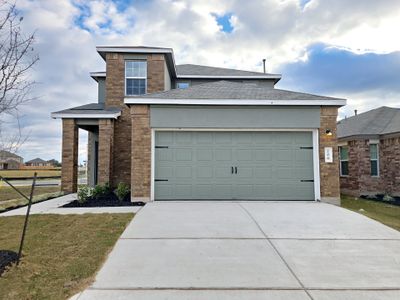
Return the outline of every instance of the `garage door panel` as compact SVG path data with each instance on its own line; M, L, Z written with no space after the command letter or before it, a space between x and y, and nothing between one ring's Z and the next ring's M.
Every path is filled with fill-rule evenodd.
M224 166L219 166L221 167L216 166L215 169L215 177L219 179L225 179L232 180L232 171L231 169L232 167L228 165Z
M177 134L174 135L175 139L175 143L178 145L183 145L187 146L192 144L192 138L193 132L179 132L181 133Z
M196 174L198 179L208 179L212 180L212 179L214 176L213 167L211 166L204 166L202 167L197 167L196 170Z
M209 149L197 149L196 152L197 160L200 161L212 161L213 159L213 150Z
M230 149L215 149L215 160L218 161L232 161L232 150Z
M235 151L236 160L240 162L241 161L249 161L253 160L253 151L255 150L249 149L239 149Z
M209 145L213 143L213 133L211 132L198 132L196 135L196 143L199 145Z
M254 151L254 157L256 161L271 161L272 159L272 149L257 149L255 150Z
M157 149L156 147L155 152L155 154L159 162L165 161L169 162L173 160L173 153L174 153L172 149L168 149L162 148L164 149Z
M269 166L257 167L254 168L254 176L257 182L260 181L269 181L272 177L273 172L272 165Z
M155 150L155 178L169 181L155 182L155 199L177 199L181 200L200 199L277 200L314 200L314 187L313 182L306 182L313 179L313 161L312 138L311 132L177 132L156 132L156 146L164 146ZM232 167L237 167L237 174L232 174Z
M217 144L231 145L232 143L232 132L214 132L214 143Z
M175 171L175 177L178 178L191 178L192 176L192 166L176 166ZM170 178L172 177L168 177L166 178Z
M180 149L175 149L175 157L176 161L192 161L192 149L188 149L182 148Z
M293 151L289 149L287 149L281 148L277 150L277 160L281 161L292 161L293 159Z
M161 166L156 170L155 174L156 178L160 178L158 179L165 178L173 178L174 176L174 169L171 165L171 167L165 167Z

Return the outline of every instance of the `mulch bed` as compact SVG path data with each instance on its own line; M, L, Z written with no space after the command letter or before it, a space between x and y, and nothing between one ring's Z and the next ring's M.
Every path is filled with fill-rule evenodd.
M400 206L400 197L393 197L393 199L392 201L388 201L384 200L384 195L382 194L378 194L374 196L366 195L362 195L360 198L367 200L376 201L374 202L379 202L392 205Z
M131 202L130 199L130 195L129 195L122 201L119 200L114 193L111 193L106 196L104 196L97 198L92 198L87 201L83 203L78 202L78 200L75 200L62 206L63 207L73 208L76 207L115 207L138 206L143 206L146 204L143 202Z
M9 266L13 263L17 261L18 255L16 252L8 250L0 250L0 277L7 268Z

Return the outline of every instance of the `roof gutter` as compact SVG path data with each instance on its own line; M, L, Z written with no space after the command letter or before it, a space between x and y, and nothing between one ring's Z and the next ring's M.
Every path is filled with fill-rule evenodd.
M226 105L235 106L235 105L242 106L342 106L346 105L346 99L318 100L284 100L262 99L264 100L256 99L187 99L171 99L149 98L125 98L124 101L125 104L147 104L174 105L222 105L222 106Z
M110 113L106 114L99 113L95 114L83 114L63 113L59 113L55 112L50 114L53 119L102 119L117 119L121 114L121 112Z

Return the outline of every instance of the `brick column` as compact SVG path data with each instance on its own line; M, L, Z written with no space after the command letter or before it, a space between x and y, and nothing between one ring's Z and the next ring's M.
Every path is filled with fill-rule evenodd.
M338 109L337 107L321 107L319 138L320 173L321 201L340 205L340 195L339 172L339 163L338 154L337 135L336 128ZM325 147L333 147L333 163L325 163L324 150ZM328 136L325 131L329 128L332 132L332 136Z
M67 193L73 193L77 191L77 182L78 160L78 128L76 124L74 119L62 119L62 128L63 132L62 139L62 161L61 184L61 190Z
M98 161L98 183L101 184L109 183L110 185L114 184L111 181L113 157L114 132L114 119L99 119L99 138Z
M132 138L131 151L132 155L131 166L131 195L132 201L142 201L146 202L150 200L151 170L151 140L150 117L149 105L131 105L132 129Z

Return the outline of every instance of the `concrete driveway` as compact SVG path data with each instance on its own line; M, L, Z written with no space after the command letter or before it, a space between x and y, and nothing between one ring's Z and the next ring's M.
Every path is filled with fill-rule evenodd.
M244 299L249 300L288 299L313 299L317 300L338 299L400 299L400 233L381 224L356 213L327 204L308 202L156 202L146 205L137 215L125 231L97 276L94 284L80 295L77 299L160 299L199 300Z

